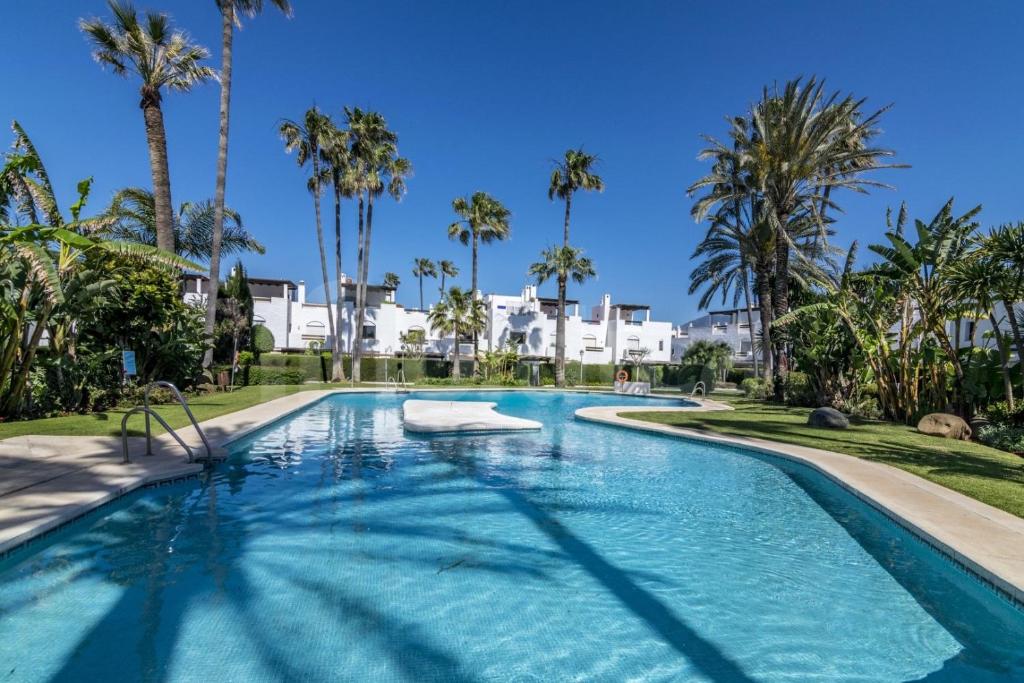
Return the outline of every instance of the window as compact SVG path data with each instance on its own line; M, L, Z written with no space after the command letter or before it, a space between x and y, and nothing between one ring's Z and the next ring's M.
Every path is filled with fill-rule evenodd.
M526 332L510 332L508 339L510 344L519 345L526 344Z
M972 320L967 322L969 323L965 326L963 341L969 342L975 333L976 325L976 321Z
M376 340L376 326L371 323L367 323L363 325L363 340Z
M658 345L658 349L659 351L663 351L664 349L664 342L663 340L659 340Z
M751 353L751 344L750 340L741 340L740 348L739 353L740 356L749 356Z
M723 323L715 323L712 327L712 335L725 335L727 332L727 324Z
M588 350L600 350L602 347L598 343L597 336L592 334L588 334L583 336L582 340L584 348Z
M627 348L630 350L640 350L640 341L639 337L635 336L630 336L627 340Z
M324 323L319 321L314 321L307 322L304 336L309 337L326 338L326 327Z

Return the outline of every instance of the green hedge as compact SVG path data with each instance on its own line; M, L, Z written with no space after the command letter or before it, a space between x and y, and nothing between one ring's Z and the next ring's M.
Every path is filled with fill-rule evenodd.
M272 353L260 354L259 365L265 368L283 368L296 371L300 374L301 380L297 383L302 383L306 381L327 381L330 375L331 363L330 354L315 355Z
M302 384L304 380L303 373L299 369L280 367L248 366L246 374L246 383L249 385L289 385Z

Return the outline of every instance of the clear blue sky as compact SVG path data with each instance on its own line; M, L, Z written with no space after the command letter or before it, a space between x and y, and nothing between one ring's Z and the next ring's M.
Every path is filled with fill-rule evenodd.
M578 198L574 205L572 239L595 259L600 279L570 292L589 308L607 290L617 301L652 304L654 317L680 322L696 314L696 302L685 294L691 252L703 229L691 220L685 187L707 169L696 160L701 133L721 134L725 115L741 112L766 84L803 74L823 75L834 88L868 97L870 106L895 105L883 120L883 142L914 168L880 175L898 190L837 198L847 211L838 223L840 245L879 238L885 207L906 199L914 216L931 216L951 194L963 209L982 202L985 225L1024 218L1023 142L1024 64L1020 49L1024 4L1017 2L732 2L431 2L396 0L387 3L295 0L294 19L270 10L237 33L228 203L242 213L247 227L269 248L266 256L245 258L252 275L319 281L312 206L302 173L283 151L275 127L281 117L297 117L314 102L332 114L351 104L381 111L399 134L401 151L416 167L402 203L383 202L375 219L372 280L392 269L402 277L399 301L413 306L418 300L410 262L414 256L455 259L463 268L462 284L468 284L468 250L446 239L453 197L480 189L499 197L513 211L512 240L482 249L481 284L485 291L517 292L540 249L559 240L563 207L546 199L551 160L577 144L600 155L607 191ZM80 16L109 13L101 0L55 0L47 2L5 2L0 17L8 49L0 51L0 119L21 121L35 141L64 197L70 202L75 180L91 175L96 181L91 210L102 210L116 188L151 182L136 83L100 70L75 24ZM210 84L189 95L165 96L174 203L213 196L218 88ZM138 5L166 10L219 60L219 20L213 0L157 0ZM346 210L346 270L353 271L353 210Z

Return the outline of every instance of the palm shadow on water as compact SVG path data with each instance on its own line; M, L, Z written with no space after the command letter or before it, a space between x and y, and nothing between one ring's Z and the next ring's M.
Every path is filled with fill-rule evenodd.
M374 427L356 409L332 413L328 440L341 445L318 449L286 446L263 461L232 460L218 467L211 480L144 493L91 531L68 534L63 560L85 566L81 571L124 586L119 599L83 635L52 680L167 680L192 610L220 604L239 618L225 621L269 675L282 680L332 680L346 673L317 668L317 658L296 655L296 641L307 647L371 648L394 675L411 680L472 680L475 670L454 642L425 625L420 615L395 614L340 580L307 572L308 565L334 562L401 565L428 578L459 562L456 570L556 584L558 571L568 563L580 568L640 622L711 681L751 681L744 670L658 597L651 586L671 583L663 576L620 568L558 518L565 512L639 513L592 501L581 502L560 476L568 458L560 429L552 433L552 450L530 464L545 473L538 483L522 472L493 467L487 460L488 439L436 437L417 440L418 456L398 456L372 437ZM953 624L939 606L947 596L914 579L922 569L896 562L886 544L870 536L871 525L850 519L849 504L831 489L797 474L790 475L962 643L972 643L969 618ZM321 620L284 631L267 614L268 587L252 578L257 574L274 577L278 589L295 596L294 612L315 609ZM506 514L511 508L552 543L544 548L484 534L490 516ZM964 680L964 665L989 655L973 643L927 680ZM341 540L373 535L387 542L377 551L358 554ZM323 629L359 633L360 643L316 642ZM330 530L332 542L312 547L301 542L303 532ZM429 501L430 517L398 516L391 511L413 508L420 499ZM507 439L500 447L515 453L516 439ZM286 444L300 437L282 429ZM268 538L275 539L274 553L264 547ZM212 632L199 637L214 640L223 634Z

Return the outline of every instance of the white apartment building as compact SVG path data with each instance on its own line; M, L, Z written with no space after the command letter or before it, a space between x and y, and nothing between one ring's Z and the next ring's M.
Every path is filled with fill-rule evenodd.
M670 322L652 321L649 305L614 304L606 293L587 319L582 318L578 301L567 301L566 332L566 358L590 364L627 362L645 349L644 363L667 363L671 358L673 330ZM254 323L263 325L273 334L275 351L304 351L312 347L331 349L332 341L328 333L328 305L306 301L306 283L278 279L248 278L254 301ZM503 348L511 339L522 357L536 360L554 358L558 301L538 296L536 286L528 285L517 295L488 294L483 297L487 309L488 325L478 342L481 350ZM369 285L363 348L367 355L395 356L404 354L402 337L411 332L422 332L425 356L449 358L455 339L436 334L427 323L428 311L406 308L395 302L395 290L383 286ZM354 341L355 307L355 285L346 281L343 309L339 318L342 350L351 352ZM200 303L204 300L205 276L191 275L185 280L184 295L187 302ZM459 352L467 358L472 352L472 344L464 339Z
M737 365L753 364L753 351L750 332L752 323L755 337L760 333L760 322L756 308L753 312L752 320L748 316L746 308L737 308L709 312L700 317L678 326L673 330L671 360L674 364L681 362L688 346L699 340L705 340L713 342L726 342L733 350L733 362Z

